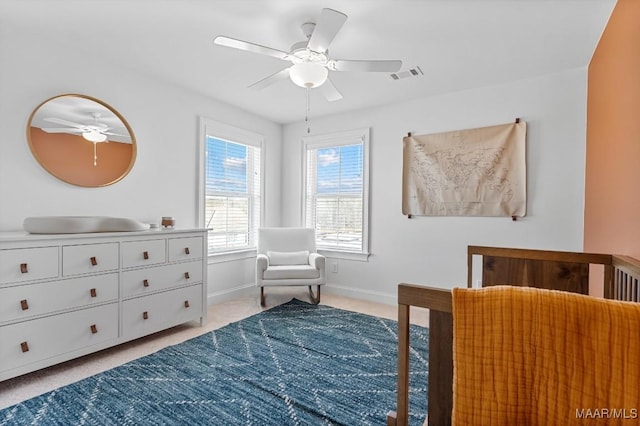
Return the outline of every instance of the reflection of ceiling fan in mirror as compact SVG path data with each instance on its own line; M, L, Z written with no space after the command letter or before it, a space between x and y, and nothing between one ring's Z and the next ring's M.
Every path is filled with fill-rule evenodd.
M48 133L78 133L86 140L93 143L94 159L93 165L97 167L97 153L96 144L102 142L109 142L108 136L114 136L128 138L128 135L114 133L109 131L110 129L107 125L99 121L101 114L98 112L92 112L91 115L94 121L90 124L81 124L55 117L51 117L43 118L44 121L65 126L68 127L49 128L43 127L42 130Z
M110 129L107 125L99 121L101 114L98 112L94 112L90 114L93 118L93 122L90 124L80 124L63 119L54 117L45 118L42 120L52 123L67 126L62 128L49 128L43 127L42 130L48 133L77 133L81 134L83 138L93 143L104 142L108 142L108 135L123 137L128 138L128 135L114 133L109 131Z
M347 15L332 9L324 8L317 23L309 22L302 24L301 28L307 40L293 44L289 52L284 51L228 37L219 36L214 39L215 44L265 55L291 62L292 65L249 86L253 89L262 89L276 82L289 78L297 85L308 89L323 86L323 93L327 100L331 101L340 100L342 96L328 77L329 71L391 72L397 72L403 64L400 60L346 60L330 58L328 48L332 41L347 19Z

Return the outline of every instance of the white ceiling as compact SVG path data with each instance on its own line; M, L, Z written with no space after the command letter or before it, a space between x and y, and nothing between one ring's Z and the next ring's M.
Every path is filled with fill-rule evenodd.
M567 69L587 66L616 0L222 0L0 0L0 23L24 28L34 35L56 39L60 45L86 55L95 55L117 67L126 68L206 95L280 123L299 121L304 118L305 90L288 81L282 81L261 91L248 90L247 86L287 66L285 62L269 57L215 45L212 41L215 36L224 35L287 51L294 42L305 40L299 25L317 19L323 6L348 14L348 19L330 46L331 57L342 59L401 59L404 69L420 66L424 76L393 81L387 73L331 72L331 79L344 97L341 101L329 102L312 90L311 107L313 116L348 112L352 110L532 77Z
M46 129L65 129L61 131L56 131L56 133L80 134L79 128L86 126L98 126L108 135L108 141L113 141L125 143L131 143L130 132L118 116L107 106L88 98L70 95L66 95L50 99L40 105L33 113L29 125L47 131ZM61 119L68 123L52 121L50 119Z

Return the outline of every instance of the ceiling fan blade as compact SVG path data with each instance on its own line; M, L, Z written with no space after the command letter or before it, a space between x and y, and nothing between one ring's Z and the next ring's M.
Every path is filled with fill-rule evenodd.
M85 128L86 126L82 124L72 122L62 119L55 117L47 117L49 118L45 118L42 120L49 122L63 125L78 128Z
M341 94L337 89L330 79L327 79L325 83L321 86L323 94L327 100L331 102L339 100L343 98Z
M83 129L77 128L72 128L68 127L66 128L41 128L41 130L46 132L49 133L71 133L69 132L75 133L79 133L83 131Z
M324 8L309 40L307 48L315 52L324 53L328 50L329 46L347 19L347 15L332 9Z
M107 135L120 137L129 139L130 137L130 135L121 134L105 131L103 131L99 133L101 133Z
M247 87L253 90L260 90L265 88L279 81L289 78L289 72L290 68L286 68L273 74Z
M289 60L289 54L290 53L268 47L244 41L223 36L218 36L214 39L214 43L219 45L233 48L270 56L283 60Z
M402 61L398 60L332 60L328 65L331 70L340 71L378 72L397 72L402 66Z

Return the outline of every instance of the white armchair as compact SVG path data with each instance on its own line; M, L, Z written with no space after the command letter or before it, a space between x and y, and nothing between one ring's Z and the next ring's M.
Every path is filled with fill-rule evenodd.
M308 286L310 299L316 305L320 300L320 286L326 284L325 257L316 252L315 230L311 228L258 228L258 235L256 270L256 284L260 289L260 306L265 306L264 286ZM316 295L314 296L312 289L313 284L317 286Z

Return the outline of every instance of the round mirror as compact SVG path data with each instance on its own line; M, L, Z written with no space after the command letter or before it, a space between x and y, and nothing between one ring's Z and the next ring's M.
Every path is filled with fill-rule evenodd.
M44 169L57 178L71 184L86 187L98 187L113 184L126 176L133 166L136 156L136 143L134 135L128 123L117 111L100 100L85 95L69 94L54 97L41 103L30 116L27 126L27 137L32 154Z

